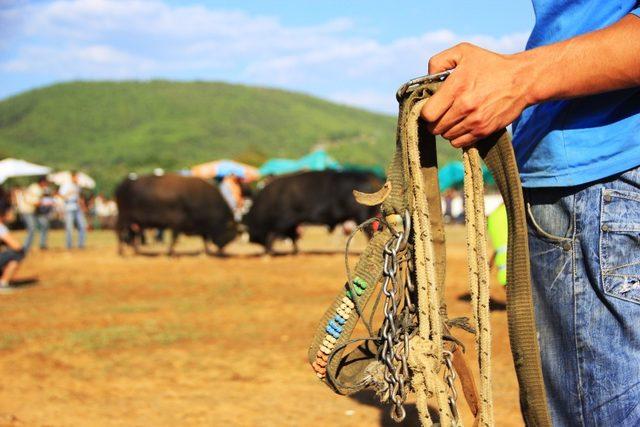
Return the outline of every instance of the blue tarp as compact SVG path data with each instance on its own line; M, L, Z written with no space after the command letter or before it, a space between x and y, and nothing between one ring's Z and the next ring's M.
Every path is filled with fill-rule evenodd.
M341 169L341 165L323 150L318 150L298 159L291 159L277 158L271 159L264 163L259 169L260 175L264 176L269 175L279 175L306 170L316 171L321 170L332 169L337 170Z

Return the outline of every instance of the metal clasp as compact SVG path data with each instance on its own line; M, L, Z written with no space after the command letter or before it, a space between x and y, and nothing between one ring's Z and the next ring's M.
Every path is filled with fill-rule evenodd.
M427 83L439 82L443 81L450 75L453 70L447 70L442 72L434 74L418 77L408 81L401 86L396 93L396 97L399 103L407 94L412 93L416 88L422 84Z

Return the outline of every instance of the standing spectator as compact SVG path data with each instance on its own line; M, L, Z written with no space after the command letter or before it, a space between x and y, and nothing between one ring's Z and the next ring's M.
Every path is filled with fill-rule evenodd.
M85 243L87 224L83 210L83 200L81 197L81 190L78 184L78 176L76 171L71 172L71 181L63 183L58 191L64 201L65 213L66 249L72 249L73 245L73 234L74 224L78 231L78 248L84 249Z
M21 187L16 187L12 189L12 193L13 203L16 208L16 212L18 217L24 226L27 232L27 236L26 240L29 240L29 236L32 232L31 229L35 229L35 222L33 219L33 211L31 206L27 203L26 198L26 189Z
M5 223L5 218L9 210L9 203L0 199L0 242L2 246L6 246L5 250L0 251L0 292L6 292L10 290L10 281L15 275L24 257L24 249L17 239L11 234Z
M242 214L244 202L242 192L242 188L239 177L233 174L229 174L224 177L220 185L220 190L223 197L226 200L232 211L236 221L240 221Z
M18 205L20 216L27 230L27 236L24 243L24 249L27 253L33 243L36 227L40 229L40 249L46 249L47 245L47 236L49 225L47 207L42 205L43 198L48 187L48 182L46 176L41 176L36 183L32 183L22 194L22 196L18 201Z
M51 217L54 212L55 204L55 200L53 191L47 180L43 189L43 193L38 206L36 209L36 221L40 230L40 250L48 250L47 240Z

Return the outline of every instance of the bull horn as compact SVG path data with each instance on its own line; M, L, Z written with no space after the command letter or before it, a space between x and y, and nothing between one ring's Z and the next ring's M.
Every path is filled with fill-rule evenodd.
M380 204L388 197L391 192L391 183L387 180L384 185L377 191L373 193L366 193L355 190L353 190L353 194L355 198L358 203L367 206L375 206Z

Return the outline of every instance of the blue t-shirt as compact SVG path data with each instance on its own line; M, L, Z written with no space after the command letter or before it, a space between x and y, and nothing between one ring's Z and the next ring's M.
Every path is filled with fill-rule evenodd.
M602 94L560 101L550 101L527 108L513 125L514 138L513 142L524 187L553 187L578 185L598 180L640 165L640 87ZM527 49L550 44L612 25L630 12L640 16L640 2L632 0L533 0L536 22L532 33L527 44Z

